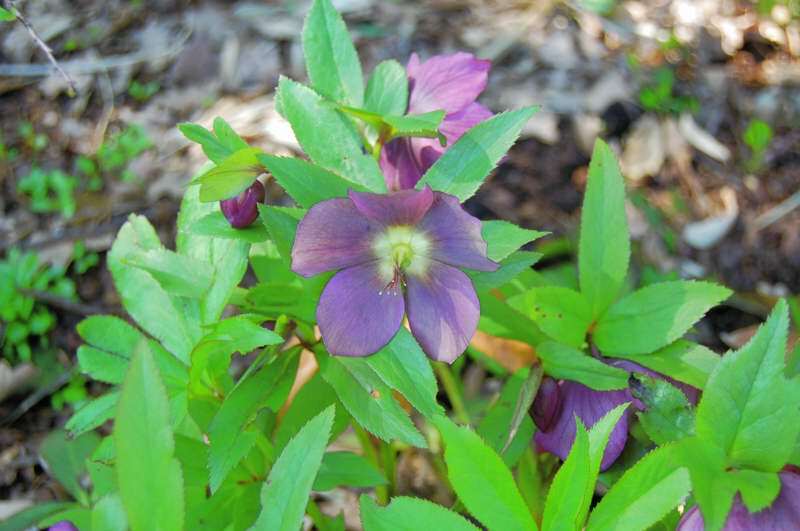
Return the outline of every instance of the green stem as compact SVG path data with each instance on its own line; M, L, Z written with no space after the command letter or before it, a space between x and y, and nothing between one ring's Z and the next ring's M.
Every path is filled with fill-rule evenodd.
M369 435L357 422L353 422L352 426L364 453L364 457L368 459L376 468L380 469L382 468L377 453ZM382 505L386 505L388 502L388 488L385 486L376 486L375 489L377 501Z
M391 444L387 443L388 444L381 444L381 456L384 474L388 481L386 488L388 492L388 498L395 490L395 486L396 452L394 448Z
M330 529L324 516L319 508L313 499L310 499L308 503L306 512L309 515L315 526L319 531L327 531Z
M458 383L455 378L449 366L443 363L437 362L432 363L435 372L438 377L451 404L454 412L459 421L463 424L470 425L470 418L463 401Z

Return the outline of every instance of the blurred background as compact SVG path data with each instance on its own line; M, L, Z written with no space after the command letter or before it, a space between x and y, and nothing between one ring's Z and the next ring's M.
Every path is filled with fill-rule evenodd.
M534 104L542 106L508 156L467 207L483 219L504 218L529 228L553 232L535 247L546 256L539 266L547 275L574 276L571 262L590 149L596 136L606 138L619 154L629 190L628 216L634 241L634 274L638 285L671 278L712 278L738 291L725 307L713 311L696 332L702 342L719 350L742 345L778 295L791 297L796 321L800 321L800 63L800 0L669 0L651 1L439 0L430 2L335 0L354 36L367 74L380 60L467 50L493 62L488 88L480 100L494 111ZM20 21L0 21L0 484L0 519L32 502L62 497L62 487L49 478L37 451L42 438L97 391L72 369L79 339L73 328L85 315L122 312L103 260L116 232L131 211L145 214L171 246L178 203L190 178L205 161L203 154L180 135L175 124L191 120L206 126L221 115L250 143L276 154L301 153L288 125L274 110L273 90L280 75L304 79L300 34L309 1L246 2L155 0L19 0L14 3L74 83L76 96ZM480 346L510 368L525 364L525 355L504 344ZM407 481L425 487L421 461L408 463ZM288 202L275 187L268 189L268 203Z

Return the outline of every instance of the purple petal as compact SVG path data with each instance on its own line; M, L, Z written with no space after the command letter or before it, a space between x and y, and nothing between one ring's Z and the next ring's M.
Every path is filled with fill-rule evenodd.
M743 503L738 493L735 498L730 512L723 527L723 531L744 531L748 530L769 531L780 531L790 529L795 529L800 521L800 475L789 471L779 473L781 484L781 491L770 507L756 513L750 513ZM676 531L704 531L704 520L698 506L696 505L685 513L678 526Z
M452 267L432 261L425 276L407 275L407 312L411 331L430 359L451 363L465 350L476 330L480 311L478 299L470 279L461 271Z
M413 189L423 175L442 154L444 150L437 140L418 138L398 138L385 145L381 153L380 165L384 174L387 187L390 191L395 190Z
M307 277L323 272L361 264L374 259L370 248L372 238L380 226L363 216L350 199L338 198L321 202L313 206L299 223L292 251L292 271Z
M78 531L78 529L71 521L67 520L63 520L54 524L48 528L48 531Z
M374 221L387 226L396 225L417 225L430 208L433 202L434 194L428 186L421 190L415 190L411 189L398 191L388 194L383 194L349 191L349 196L361 214Z
M495 271L499 266L487 258L487 245L481 234L481 221L467 213L461 206L457 198L452 195L436 192L433 205L423 219L419 227L427 232L432 244L431 257L439 261L453 266L484 271Z
M548 431L554 424L560 413L562 406L562 402L559 395L560 391L560 386L557 381L549 377L543 377L536 396L530 408L530 413L533 418L535 425L542 431Z
M404 313L404 301L400 290L383 291L387 284L377 272L376 261L342 270L332 277L322 292L316 314L323 341L330 353L334 355L351 356L365 356L377 351L391 340L401 325Z
M554 426L547 432L537 431L535 438L536 443L539 448L566 459L574 441L576 430L574 415L578 416L587 428L590 428L607 413L619 405L632 400L628 390L608 391L596 391L576 382L565 381L561 383L559 394L562 404L561 412ZM628 407L612 431L601 462L601 470L607 469L620 455L626 444L630 408Z
M408 113L412 114L443 110L448 114L460 111L475 101L478 96L486 87L491 61L477 59L471 54L461 52L449 55L436 55L421 64L417 55L413 53L407 65L410 92Z
M252 224L258 216L258 212L257 205L264 202L265 196L265 189L261 182L256 180L252 185L235 197L220 202L220 208L228 222L235 228L245 228Z
M447 139L447 147L451 146L468 130L479 123L493 116L492 112L479 103L472 103L457 113L447 115L440 126L439 130Z

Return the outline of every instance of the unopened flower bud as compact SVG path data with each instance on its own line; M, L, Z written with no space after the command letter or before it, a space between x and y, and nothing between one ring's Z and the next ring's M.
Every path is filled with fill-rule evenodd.
M252 185L236 197L229 199L220 202L220 207L225 217L234 228L244 228L249 226L258 216L258 209L257 205L264 202L265 196L265 190L260 181L256 180Z
M561 409L561 401L559 393L559 386L557 381L549 377L544 377L541 383L536 397L530 409L530 413L536 425L542 432L546 432L555 424Z

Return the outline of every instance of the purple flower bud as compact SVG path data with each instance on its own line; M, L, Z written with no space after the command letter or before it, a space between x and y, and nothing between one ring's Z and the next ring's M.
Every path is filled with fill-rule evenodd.
M536 397L530 409L530 412L536 425L541 431L546 432L552 427L559 415L562 404L559 393L559 386L555 379L548 377L544 377L541 383Z
M257 205L264 202L265 198L265 190L260 181L256 180L252 185L236 197L229 199L220 202L220 208L232 227L237 228L244 228L249 226L258 216L258 210Z
M63 520L56 523L49 527L47 531L79 531L77 527L71 522L67 520Z

